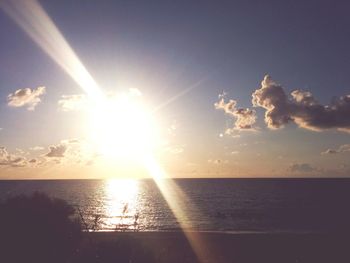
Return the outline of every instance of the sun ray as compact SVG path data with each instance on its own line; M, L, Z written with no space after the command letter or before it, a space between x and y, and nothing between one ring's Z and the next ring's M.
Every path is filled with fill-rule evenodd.
M65 72L69 74L84 91L89 95L90 99L98 100L103 98L103 93L97 84L63 36L52 20L42 7L38 1L34 0L28 0L24 1L20 0L6 0L0 2L0 7L26 32L36 44L50 56Z
M148 156L144 161L144 165L154 180L161 193L166 201L177 220L199 261L200 262L215 262L215 258L214 253L211 252L208 246L208 242L204 238L204 236L197 232L193 231L191 221L188 216L189 212L184 209L190 207L190 201L182 190L169 178L167 178L165 171L161 168L157 162L152 156ZM192 209L196 209L193 206Z
M188 88L184 89L177 94L170 98L153 109L153 112L156 112L163 108L167 106L181 97L185 95L192 90L199 87L200 85L208 79L208 77L205 77L203 78L189 86Z
M38 1L34 0L20 1L22 0L5 0L0 3L0 7L30 36L34 42L52 58L65 72L69 74L88 95L90 99L95 101L97 105L104 105L106 98L96 82L87 70L51 19L42 7ZM170 180L165 180L166 174L153 157L151 152L144 154L144 165L154 180L175 216L178 220L184 232L200 262L204 262L208 257L209 250L206 246L206 242L196 232L186 231L191 228L190 221L187 212L182 204L188 200L187 198L178 186ZM195 88L199 87L207 78L203 78L178 94L163 103L153 110L154 112L166 106Z

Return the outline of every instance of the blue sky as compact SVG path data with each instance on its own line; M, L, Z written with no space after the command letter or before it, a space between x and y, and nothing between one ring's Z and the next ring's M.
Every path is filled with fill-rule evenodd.
M82 62L105 93L126 92L134 87L142 93L143 100L151 108L155 108L199 82L200 84L154 113L161 131L162 149L157 149L158 160L172 176L347 176L349 171L349 133L336 129L341 127L337 124L315 131L298 125L292 120L276 130L271 130L264 121L265 108L252 106L252 93L260 88L260 84L266 74L270 75L276 85L282 85L288 97L293 90L310 91L320 105L329 105L332 98L350 94L350 18L347 14L350 4L345 1L153 1L45 1L40 3ZM1 167L4 178L50 177L44 170L50 169L53 178L68 177L85 177L86 167L74 164L74 170L61 160L69 157L69 145L61 156L51 158L47 156L50 146L61 145L63 140L77 139L86 141L86 124L89 114L81 111L61 111L58 104L63 95L84 94L83 90L10 18L5 12L0 12L0 31L3 37L0 43L0 146L6 147ZM225 134L226 130L234 127L237 116L213 107L224 90L226 94L225 103L232 99L236 101L238 108L248 108L256 111L255 131L235 130L233 135ZM9 107L8 95L25 88L35 89L40 86L47 88L34 110L27 110L27 106ZM20 165L12 165L15 157L21 157ZM44 147L40 152L29 150L34 146ZM117 168L110 168L111 173L121 174ZM82 163L92 164L90 157ZM174 127L172 135L167 132Z

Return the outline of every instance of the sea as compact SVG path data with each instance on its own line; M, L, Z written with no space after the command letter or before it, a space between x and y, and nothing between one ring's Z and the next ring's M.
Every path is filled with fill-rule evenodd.
M21 194L28 195L37 191L46 193L51 197L64 199L75 208L77 217L84 221L88 231L176 231L181 230L208 231L232 233L274 233L278 232L297 233L342 232L350 230L350 179L285 179L164 179L160 180L146 179L72 180L26 180L0 181L0 199L3 200Z

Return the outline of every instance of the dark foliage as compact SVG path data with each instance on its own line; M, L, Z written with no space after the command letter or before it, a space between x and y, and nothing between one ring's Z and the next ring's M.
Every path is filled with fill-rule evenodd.
M20 263L24 262L29 263L49 263L61 263L68 262L75 252L80 242L81 232L80 222L71 218L74 213L74 208L61 199L53 199L42 193L35 193L29 197L23 195L11 198L1 203L0 204L0 262L13 263Z
M140 242L130 237L120 237L116 240L113 240L105 242L91 243L84 247L78 255L74 262L79 263L114 263L118 262L123 263L130 263L128 262L137 263L153 263L158 262L155 258L155 256L151 249L146 246Z

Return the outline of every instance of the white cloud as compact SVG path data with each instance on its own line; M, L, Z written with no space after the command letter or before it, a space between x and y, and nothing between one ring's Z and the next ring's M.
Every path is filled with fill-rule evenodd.
M260 107L265 109L265 121L269 129L278 129L283 127L290 122L296 123L299 127L315 131L321 131L329 129L335 129L350 133L350 94L342 96L338 98L334 98L329 105L321 105L309 91L295 90L288 95L280 84L277 84L270 76L266 75L261 83L261 87L253 92L252 97L252 103L254 107ZM235 100L224 101L225 94L219 96L219 102L215 103L215 108L224 110L224 112L232 116L236 119L234 127L226 131L226 134L231 134L238 130L251 130L256 120L256 115L254 110L248 109L237 109Z
M240 131L244 130L249 131L253 131L257 130L252 126L255 124L256 120L256 113L254 110L247 108L238 108L236 107L237 103L235 100L230 100L226 103L224 99L225 93L219 95L219 101L214 104L215 109L222 110L227 114L229 115L235 119L234 126L233 128L230 128L225 131L225 133L230 135L234 134L235 131Z
M58 102L59 110L64 111L77 111L84 110L88 109L91 103L88 98L85 94L75 94L71 95L62 95L60 100Z
M295 90L290 93L291 97L288 97L282 86L273 81L270 76L266 75L261 83L261 88L256 90L252 95L252 102L255 107L261 107L266 109L265 116L265 121L270 129L277 129L282 127L289 122L295 122L299 127L311 130L318 131L329 129L337 129L343 131L350 132L350 95L341 96L341 97L333 99L330 105L323 105L319 103L309 91Z
M8 104L9 106L14 107L27 107L28 110L33 111L37 105L41 102L40 96L41 96L46 93L44 92L46 91L45 87L39 87L35 89L33 89L33 90L29 88L19 89L17 90L13 93L9 94L7 98Z
M43 147L39 146L36 146L29 148L29 150L34 151L40 151L46 149Z

